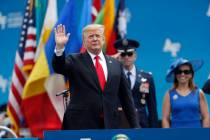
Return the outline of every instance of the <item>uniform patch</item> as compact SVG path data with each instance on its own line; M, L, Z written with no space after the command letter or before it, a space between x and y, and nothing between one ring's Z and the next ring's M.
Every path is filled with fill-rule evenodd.
M139 91L145 93L149 93L149 83L145 82L144 82L140 84Z

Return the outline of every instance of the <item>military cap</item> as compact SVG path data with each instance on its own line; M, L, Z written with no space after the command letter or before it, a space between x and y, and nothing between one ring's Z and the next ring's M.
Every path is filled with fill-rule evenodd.
M128 52L132 52L136 50L136 47L137 49L140 45L139 42L135 40L129 39L123 38L125 39L120 39L114 42L114 46L117 50L117 51L121 53Z

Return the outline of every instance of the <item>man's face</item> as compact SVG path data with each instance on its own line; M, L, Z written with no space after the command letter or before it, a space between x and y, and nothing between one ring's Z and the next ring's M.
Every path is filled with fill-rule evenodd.
M94 54L98 54L101 50L104 44L104 36L100 29L93 29L86 31L86 33L84 35L84 44L87 50Z
M122 53L120 55L120 60L122 63L124 67L129 67L133 65L136 59L136 52L134 51L130 52L128 52Z

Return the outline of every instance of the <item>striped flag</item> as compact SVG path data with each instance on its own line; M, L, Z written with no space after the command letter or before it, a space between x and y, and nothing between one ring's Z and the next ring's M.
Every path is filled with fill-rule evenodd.
M27 3L24 15L24 17L21 32L19 44L19 46L16 52L15 61L14 67L12 75L12 81L10 89L8 105L8 114L11 119L12 125L14 130L18 133L20 127L25 127L25 123L23 115L20 107L22 102L22 98L21 98L24 86L26 82L27 76L26 72L24 70L23 72L25 50L26 51L35 50L30 48L35 46L35 33L34 22L32 22L33 13L32 12L32 5L31 0L28 0ZM25 56L25 60L29 60L28 57Z
M27 30L27 34L25 40L26 40L25 43L24 55L23 62L23 69L28 75L32 70L35 62L34 61L36 49L36 35L35 18L35 14L34 1L32 0L30 0L30 4L29 13L28 19L26 18L25 17L24 21L28 22Z

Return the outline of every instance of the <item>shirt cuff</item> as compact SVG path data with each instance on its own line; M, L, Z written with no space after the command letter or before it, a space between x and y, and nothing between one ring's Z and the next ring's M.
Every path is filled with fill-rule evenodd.
M54 51L56 55L56 56L60 56L64 54L63 53L65 49L66 48L60 49L56 49L56 46Z

